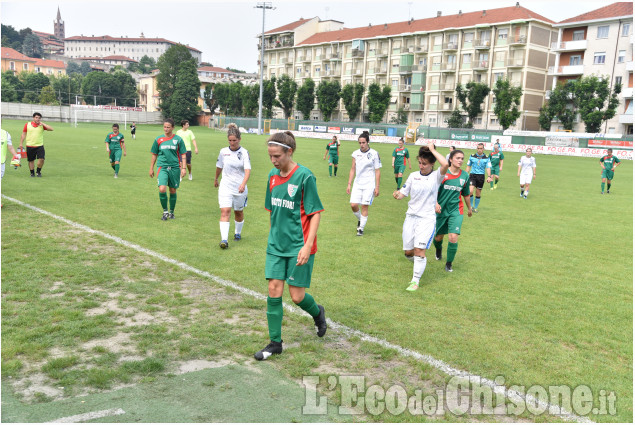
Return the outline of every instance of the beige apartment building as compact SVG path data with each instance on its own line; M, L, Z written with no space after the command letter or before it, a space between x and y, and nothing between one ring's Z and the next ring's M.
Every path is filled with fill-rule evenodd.
M554 76L553 89L557 83L584 76L595 75L609 79L611 91L616 83L621 83L620 103L616 116L602 125L602 131L608 133L633 134L633 2L618 2L563 21L554 25L558 30L558 39L552 45L552 51L556 52L556 60L554 66L549 69L549 75ZM573 131L584 132L584 124L578 117ZM552 130L562 129L562 125L557 121L552 123Z
M347 29L339 21L321 21L317 18L303 19L265 33L264 76L268 78L285 74L291 76L300 84L307 78L313 78L317 82L326 79L337 79L342 86L351 83L363 83L366 87L373 82L392 86L392 97L386 119L390 121L401 107L408 112L409 121L434 126L445 126L448 117L456 106L455 88L458 83L483 82L492 87L497 79L505 78L524 89L520 108L523 112L514 129L538 130L538 111L544 102L546 90L552 88L553 78L546 71L554 65L555 55L550 52L551 44L557 41L558 33L553 27L554 22L523 7L516 2L516 6L444 16L439 12L432 18ZM475 128L499 129L498 119L493 112L493 94L489 94L484 105L484 111L475 122ZM342 104L332 116L332 120L349 120ZM297 119L323 119L316 107L309 117L301 117L299 112L295 113ZM366 100L361 104L367 114Z

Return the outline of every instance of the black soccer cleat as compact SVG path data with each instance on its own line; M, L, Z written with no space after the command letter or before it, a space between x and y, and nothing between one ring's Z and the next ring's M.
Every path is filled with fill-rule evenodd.
M320 311L318 315L319 316L313 317L315 325L317 328L317 336L322 338L325 334L327 330L327 324L325 314L325 310L323 306L322 305L318 305L318 307Z
M363 236L364 230L360 227L358 227L357 230L356 236Z
M161 220L166 221L167 221L169 217L169 213L168 212L164 212L162 216Z
M173 212L172 211L169 215L169 219L175 219L175 216Z
M271 356L275 354L281 354L283 350L282 345L282 341L280 342L271 341L266 347L254 354L254 358L259 361L265 360Z
M220 248L223 249L227 249L229 245L227 240L222 240L219 244Z
M435 259L437 260L441 260L442 258L442 248L436 248L435 251Z
M39 173L36 173L36 176L40 178L42 177L42 176L41 172L37 172ZM607 192L608 194L608 191Z
M446 262L445 269L446 272L453 272L452 265L452 263L450 262Z

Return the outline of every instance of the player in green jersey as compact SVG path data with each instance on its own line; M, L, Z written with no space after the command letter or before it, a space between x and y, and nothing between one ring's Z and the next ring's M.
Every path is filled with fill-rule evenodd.
M270 343L253 356L258 360L264 360L272 355L282 353L281 329L283 316L283 307L282 298L285 280L289 287L289 293L293 302L313 317L318 337L323 337L327 329L324 307L316 303L312 296L305 291L310 286L314 257L317 250L316 237L323 207L317 193L316 179L309 169L298 164L292 159L296 148L296 142L291 132L273 134L268 140L268 153L274 167L269 174L265 199L265 207L270 213L270 230L267 248L265 271L265 277L268 281L267 315Z
M460 200L462 196L468 211L468 217L472 217L472 208L470 198L469 183L469 174L461 169L464 159L464 154L461 150L455 149L450 153L450 166L439 189L436 210L437 215L436 226L436 235L433 243L435 247L435 259L439 261L442 257L442 247L444 235L448 233L448 241L447 256L445 270L452 273L452 263L458 250L458 236L460 235L463 219L463 204Z
M181 123L182 129L178 130L176 133L184 142L187 151L186 154L186 159L188 174L188 179L192 181L192 167L191 163L192 153L192 146L194 147L194 151L198 156L198 150L196 142L194 133L189 129L190 125L188 120L182 120Z
M489 158L491 163L491 174L492 180L490 180L490 190L496 190L503 167L504 159L504 154L500 150L500 146L499 139L497 139L493 147L494 150L489 154Z
M405 170L406 161L407 161L409 169L412 169L409 158L409 154L408 149L404 147L404 139L400 138L398 142L398 147L395 148L392 155L392 167L394 168L395 180L397 184L397 190L401 189L403 178L403 173Z
M105 140L106 146L106 150L109 156L110 164L114 171L114 178L118 178L118 174L120 167L120 163L122 151L123 151L123 156L127 156L124 138L123 134L119 132L119 126L116 122L112 127L112 132L107 135Z
M604 194L605 183L607 186L607 194L610 194L611 183L614 176L614 172L617 167L621 164L620 160L612 154L613 150L609 148L607 151L607 155L600 159L602 171L601 178L602 176L601 190L601 194Z
M337 176L338 165L339 161L339 149L340 143L337 138L337 136L333 136L332 141L328 143L326 147L326 151L322 160L326 160L327 154L329 157L329 176L333 175Z
M150 178L154 177L154 165L158 165L157 175L158 179L159 195L160 202L163 208L162 220L175 219L174 212L177 199L176 192L179 186L180 182L186 171L186 149L183 140L178 136L173 133L175 123L173 119L169 118L164 121L163 128L165 134L156 138L151 148L152 159L149 172ZM166 192L168 187L170 192L169 203L170 207L168 212L168 197Z

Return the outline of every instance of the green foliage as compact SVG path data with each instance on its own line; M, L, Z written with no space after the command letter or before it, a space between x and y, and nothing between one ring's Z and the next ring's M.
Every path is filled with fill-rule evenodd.
M408 123L408 112L402 107L400 107L397 111L396 115L392 117L390 122L396 124L403 125Z
M186 75L178 72L183 68L188 69L188 74L194 73L187 76L187 80L192 84L196 83L196 87L197 94L200 87L200 83L196 69L196 61L191 55L187 47L180 44L171 46L157 61L157 66L159 70L157 77L157 90L159 91L160 101L159 106L165 118L172 116L171 103L177 101L180 103L177 108L179 112L187 110L192 110L196 108L196 105L185 105L181 102L186 100L177 100L175 97L177 81ZM193 66L185 64L191 62ZM184 93L183 88L179 93Z
M596 133L601 132L602 123L614 117L619 104L619 100L618 96L621 91L621 84L616 84L612 93L609 86L609 77L602 78L594 75L589 75L576 80L574 87L574 95L582 121L585 123L585 131L588 133Z
M50 85L43 88L42 89L40 93L39 99L39 103L41 104L48 105L58 105L59 103L56 93L54 92L52 87Z
M365 90L364 84L360 83L353 84L347 84L342 88L341 95L345 108L349 117L349 121L354 121L358 115L361 110L361 104Z
M117 99L117 106L135 106L138 99L138 95L135 81L129 73L123 70L117 70L112 75L114 83L117 88L115 91L115 96Z
M296 82L286 74L283 74L277 81L278 99L276 106L278 106L283 109L285 118L288 118L291 114L293 107L298 86Z
M215 98L219 108L227 115L228 113L231 100L229 96L229 84L220 83L215 85L213 91L213 95Z
M244 116L251 117L255 117L258 112L259 90L259 83L254 85L248 85L243 87L241 94L243 104L243 108Z
M307 78L299 88L297 94L296 109L302 113L303 119L307 120L310 119L310 114L314 107L315 101L315 82L311 78Z
M218 101L214 93L212 88L212 84L207 84L204 90L203 99L205 104L210 111L211 115L213 115L218 107Z
M539 109L539 114L538 121L541 129L545 131L549 131L551 127L551 121L553 117L549 115L549 110L547 105L545 105Z
M56 93L60 94L62 104L71 104L75 102L75 95L81 93L81 84L83 77L79 72L71 76L63 75L56 76L52 75L49 78L51 86Z
M490 88L484 83L470 82L465 85L465 88L459 83L456 88L457 98L461 103L463 110L468 114L468 121L467 125L471 128L478 115L482 113L482 105L484 100L490 92Z
M22 41L23 41L18 31L16 31L14 27L10 25L6 25L2 24L1 29L2 38L1 45L3 47L9 47L19 51L21 50Z
M575 80L558 84L555 89L551 92L548 102L541 109L539 121L542 128L549 129L551 125L551 121L556 117L561 123L565 130L573 130L574 121L577 114L577 105L574 97L575 93Z
M92 71L89 63L84 61L79 64L75 62L68 62L66 67L66 71L67 75L74 75L79 74L77 75L85 76Z
M231 71L237 73L246 73L246 71L242 70L235 69L230 67L225 67L226 70ZM209 66L214 66L210 64Z
M317 88L316 95L318 102L318 108L321 112L324 121L330 121L332 112L338 107L341 93L341 87L339 81L335 80L330 81L324 80L319 83Z
M39 102L39 94L34 92L29 92L25 93L22 99L22 103L35 104Z
M138 63L130 62L127 68L129 71L138 73L143 74L150 74L156 67L156 61L152 58L146 55L144 55L139 61Z
M188 120L192 123L197 123L196 117L200 111L198 103L200 88L200 82L198 77L196 61L185 61L179 69L177 75L174 94L172 99L168 116L173 118L177 122L184 120Z
M504 131L506 130L515 123L522 113L519 110L521 95L522 97L522 88L518 86L512 86L508 79L498 79L496 82L495 87L493 91L495 98L494 112L498 118L500 124Z
M35 58L41 58L43 53L42 45L39 37L33 34L28 34L24 39L22 46L22 53L27 56Z
M391 97L391 86L385 86L381 89L378 83L373 83L369 85L367 99L369 114L369 118L370 122L375 123L381 122L389 106Z
M48 77L41 73L35 72L36 73L28 72L22 72L17 76L22 80L24 89L26 94L31 93L35 95L35 97L31 96L28 97L29 103L37 103L35 99L39 98L39 94L42 89L50 84Z
M242 96L243 84L240 82L236 82L229 84L229 114L237 116L243 116L243 105Z
M263 80L263 99L262 97L263 116L266 118L272 118L273 113L272 113L275 100L276 100L276 79L277 78L273 77L269 80Z
M465 125L465 121L463 116L458 109L457 107L452 113L448 119L448 128L463 128Z
M117 106L134 106L135 102L137 98L136 85L133 78L126 71L118 70L111 74L98 71L91 72L82 79L81 92L87 103L93 103L99 105L108 105L115 104L115 98Z
M12 71L3 71L1 78L1 96L3 102L19 102L23 96L23 92L24 88L22 83L17 76L14 75Z

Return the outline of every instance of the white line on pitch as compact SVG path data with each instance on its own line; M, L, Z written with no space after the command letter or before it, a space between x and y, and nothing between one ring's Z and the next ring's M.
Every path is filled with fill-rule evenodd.
M100 418L125 414L125 411L120 408L115 409L111 409L81 414L60 418L46 423L71 423L84 422L86 421Z
M540 400L530 395L498 385L494 381L451 366L445 362L429 355L420 353L372 336L363 332L331 320L327 318L328 326L350 336L356 336L363 340L375 343L384 347L396 350L403 356L411 357L428 364L453 377L478 379L482 385L490 387L494 393L502 395L515 402L525 401L523 403L539 407L553 415L571 421L589 423L593 422L588 417L582 416L566 411L563 407ZM169 263L196 274L210 279L222 285L236 290L242 293L263 301L267 299L265 295L239 285L231 281L223 279L210 273L196 268L187 264L123 239L78 223L10 197L2 195L5 199L42 214L63 222L73 227L111 240L122 245ZM284 303L284 307L287 311L297 314L305 314L302 310L294 306Z

